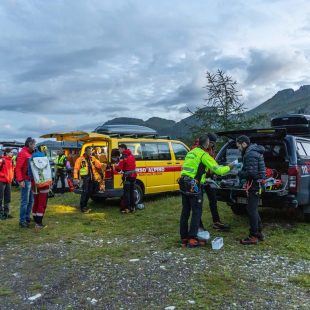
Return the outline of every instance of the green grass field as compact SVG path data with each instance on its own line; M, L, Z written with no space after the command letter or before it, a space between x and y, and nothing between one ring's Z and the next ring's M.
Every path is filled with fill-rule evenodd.
M133 214L124 215L119 213L118 200L109 200L102 205L90 202L89 207L93 210L88 214L80 214L79 209L79 196L72 193L57 196L49 200L44 222L48 227L37 234L33 229L20 229L18 225L19 192L13 192L12 213L14 219L0 222L0 235L1 259L9 262L12 274L18 264L15 260L18 255L27 249L34 252L49 245L54 247L60 243L65 255L48 250L42 261L39 257L32 258L27 256L23 262L24 266L28 266L24 281L28 282L26 292L8 279L0 284L0 297L4 298L7 305L18 304L23 305L23 301L13 296L18 292L27 296L43 290L45 282L53 284L54 278L53 273L42 282L39 275L34 270L34 265L42 266L48 260L48 269L57 271L61 267L68 268L69 273L73 270L78 270L85 265L92 270L99 268L98 262L107 261L111 264L124 267L125 273L129 272L128 261L133 258L142 261L140 267L146 275L151 271L143 266L155 256L160 254L160 273L150 274L160 283L166 276L161 273L168 268L170 277L167 282L171 287L171 291L162 292L163 296L162 300L145 300L139 294L139 302L130 304L132 309L140 309L146 302L150 309L161 309L172 304L179 309L211 309L226 308L229 303L234 308L250 308L249 304L254 290L259 297L257 309L263 309L268 300L264 297L273 291L275 306L286 304L282 293L284 289L292 291L292 287L306 296L309 292L310 267L310 225L295 220L291 213L275 210L264 210L262 214L267 239L256 246L243 247L237 242L248 233L247 218L233 215L227 206L220 202L219 209L223 221L231 224L231 233L219 233L212 230L210 214L205 200L203 220L212 237L224 236L224 248L217 252L212 250L209 243L205 248L193 249L181 249L178 244L179 217L181 209L181 201L179 195L164 195L147 198L145 203L146 208ZM268 273L275 272L276 277L280 278L282 267L284 282L273 282ZM303 309L302 296L290 297L290 301L297 304ZM65 309L71 307L64 296L56 300ZM251 277L251 261L255 269L255 284ZM286 273L290 265L297 270L291 274ZM38 307L49 308L42 300ZM126 309L126 300L117 305ZM275 270L270 270L273 260L275 256ZM180 287L174 287L180 275ZM188 283L182 279L183 274L189 279ZM302 262L300 267L295 266L298 262ZM179 262L174 267L174 260ZM192 305L188 300L194 300ZM74 292L69 291L68 296Z

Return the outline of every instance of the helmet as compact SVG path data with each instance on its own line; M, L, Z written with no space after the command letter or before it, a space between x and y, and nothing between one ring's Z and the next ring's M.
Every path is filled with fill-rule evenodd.
M46 145L40 145L39 147L38 145L38 149L41 153L42 152L46 153L48 149Z

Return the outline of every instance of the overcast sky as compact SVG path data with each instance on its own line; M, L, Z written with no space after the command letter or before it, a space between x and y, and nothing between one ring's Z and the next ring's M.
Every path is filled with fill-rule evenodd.
M0 0L0 139L8 138L23 139L29 135L35 137L51 131L80 129L89 130L111 118L125 116L146 119L155 116L176 120L186 117L185 108L202 106L205 93L203 87L206 83L205 72L223 69L237 81L247 107L252 108L273 96L276 92L285 88L297 89L302 85L310 84L310 5L308 0L247 0L241 1L189 0L134 0L130 1L106 0Z

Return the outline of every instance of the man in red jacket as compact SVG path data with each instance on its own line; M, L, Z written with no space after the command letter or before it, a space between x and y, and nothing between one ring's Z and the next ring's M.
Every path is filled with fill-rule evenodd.
M134 156L124 143L119 145L119 150L121 154L120 161L115 168L118 172L123 172L123 187L124 193L125 209L121 211L124 213L135 212L135 199L134 195L135 183L137 175L136 170L136 161Z
M34 197L33 199L33 194L31 188L31 183L30 178L28 172L28 162L32 155L36 146L36 142L33 138L29 137L25 140L25 145L22 149L18 154L16 164L16 179L21 189L21 196L20 215L20 219L19 224L21 228L25 228L29 227L30 221L30 216L32 208Z
M0 219L4 220L12 217L9 213L10 204L11 200L11 184L13 180L14 174L14 168L13 159L12 161L13 154L12 149L8 148L7 147L4 151L4 155L0 158Z

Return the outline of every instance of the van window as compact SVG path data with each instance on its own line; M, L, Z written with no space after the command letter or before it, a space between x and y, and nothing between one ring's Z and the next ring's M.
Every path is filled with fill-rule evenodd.
M303 157L307 156L307 155L305 151L301 142L297 142L297 151L300 156Z
M136 142L127 142L125 143L128 149L130 149L130 150L135 157L136 161L143 160L142 149L141 144Z
M186 155L188 151L184 146L185 145L183 145L179 143L172 143L172 147L175 155L175 158L178 160L184 160Z
M142 147L143 157L146 160L170 160L171 156L170 152L169 145L168 143L141 143Z
M171 160L171 155L169 145L168 143L157 143L158 147L159 155L159 159L162 160Z

